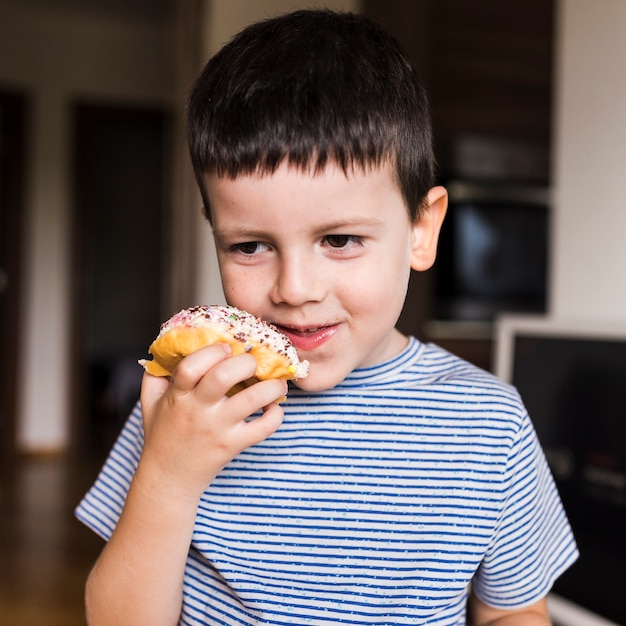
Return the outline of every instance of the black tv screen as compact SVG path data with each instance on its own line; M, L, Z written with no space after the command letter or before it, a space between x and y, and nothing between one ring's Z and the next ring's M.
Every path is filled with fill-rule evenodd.
M554 593L618 624L626 624L626 330L622 336L601 328L574 331L570 325L567 329L548 323L544 328L512 324L508 337L510 346L508 378L518 389L531 417L551 468L577 540L581 557L556 583Z
M451 321L491 321L502 312L544 313L546 306L549 212L546 205L506 201L476 201L451 202L442 229L435 272L436 280L435 319Z

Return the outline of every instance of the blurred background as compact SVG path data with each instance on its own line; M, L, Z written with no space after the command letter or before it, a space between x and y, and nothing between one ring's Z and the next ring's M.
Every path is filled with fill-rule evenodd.
M450 189L451 205L436 268L413 278L400 326L403 331L440 344L492 371L497 319L506 312L625 323L626 311L623 184L626 159L626 3L620 0L590 3L586 0L339 0L315 3L283 0L0 0L0 353L3 357L0 389L0 624L82 624L83 580L100 547L100 542L71 518L73 508L92 480L137 396L142 370L136 365L165 318L186 305L223 301L208 225L204 224L182 134L185 96L193 80L210 55L247 23L295 8L323 6L364 13L382 23L398 37L416 63L429 91L433 110L440 181Z

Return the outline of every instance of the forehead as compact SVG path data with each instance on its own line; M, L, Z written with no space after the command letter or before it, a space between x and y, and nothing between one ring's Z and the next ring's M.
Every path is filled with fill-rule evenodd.
M303 170L283 164L274 173L261 173L245 174L232 178L207 175L204 180L214 222L253 213L260 218L277 210L290 215L297 215L301 218L330 211L334 213L353 212L358 209L366 211L376 208L381 212L389 205L394 206L399 202L405 206L391 165L385 164L365 169L359 167L346 171L334 164L330 164L320 171Z

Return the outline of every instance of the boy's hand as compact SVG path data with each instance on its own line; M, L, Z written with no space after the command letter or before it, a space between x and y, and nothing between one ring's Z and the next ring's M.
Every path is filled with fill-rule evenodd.
M217 344L197 351L181 361L170 379L145 374L142 385L141 399L145 433L145 441L141 464L141 477L148 477L154 487L157 480L160 488L168 490L172 497L198 499L220 470L240 452L270 436L282 423L283 411L275 401L286 394L286 382L279 380L261 381L228 398L225 394L234 385L253 376L257 364L252 356L245 354L232 357L228 345ZM248 422L245 418L265 406L263 417Z

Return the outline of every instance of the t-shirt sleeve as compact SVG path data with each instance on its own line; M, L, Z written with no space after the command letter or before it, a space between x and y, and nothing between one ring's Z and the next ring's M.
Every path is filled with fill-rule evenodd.
M542 449L528 415L524 412L519 432L508 459L504 485L507 493L494 537L472 583L473 589L481 600L494 608L509 609L520 608L533 604L547 595L555 581L579 556L572 531Z
M79 504L75 511L76 517L107 541L110 538L116 526L122 511L130 485L142 452L144 437L142 415L139 403L137 403L126 422L94 484Z

